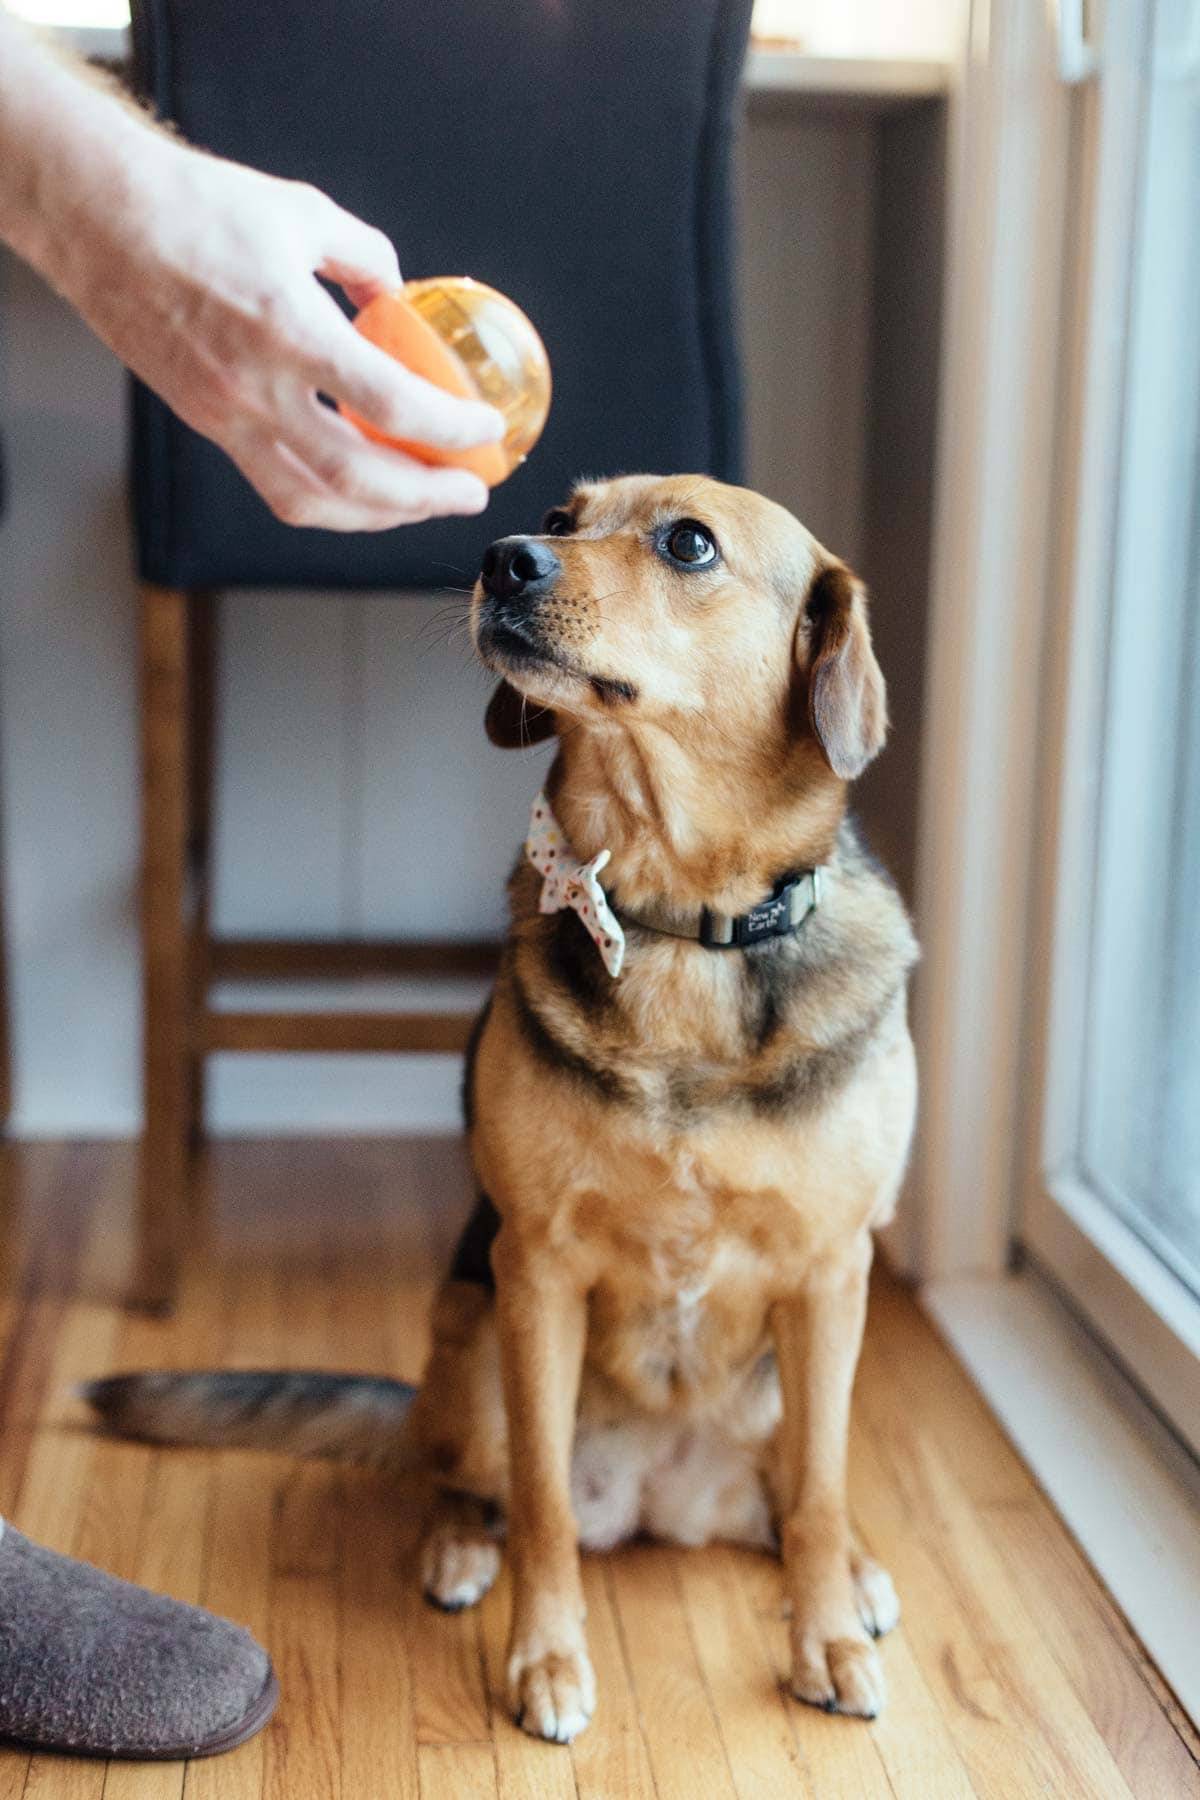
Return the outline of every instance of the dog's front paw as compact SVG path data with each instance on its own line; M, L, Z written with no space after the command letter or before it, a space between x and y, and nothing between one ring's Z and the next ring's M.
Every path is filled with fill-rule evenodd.
M900 1616L900 1603L890 1575L878 1562L861 1550L854 1550L851 1556L851 1573L857 1610L863 1626L872 1637L879 1637L890 1631L898 1624Z
M431 1532L423 1547L421 1559L422 1587L426 1598L441 1610L453 1612L475 1605L493 1585L500 1568L500 1549L495 1541L482 1537L464 1537L451 1530L438 1530Z
M857 1622L843 1633L831 1634L816 1623L793 1619L792 1632L793 1670L791 1688L796 1698L829 1712L873 1719L881 1712L886 1698L886 1686L879 1652Z
M528 1733L554 1742L569 1743L586 1727L594 1711L596 1694L595 1676L582 1640L576 1645L543 1645L515 1646L510 1654L507 1671L509 1701L515 1721Z

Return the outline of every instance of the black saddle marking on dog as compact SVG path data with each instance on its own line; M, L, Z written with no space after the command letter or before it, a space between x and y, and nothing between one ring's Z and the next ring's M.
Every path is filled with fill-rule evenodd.
M490 994L473 1022L464 1051L464 1064L461 1091L461 1102L465 1128L468 1132L472 1130L475 1121L474 1086L475 1070L480 1042L492 1009L493 997Z
M460 1236L449 1272L450 1280L478 1285L488 1291L494 1291L495 1281L490 1258L491 1247L500 1228L500 1217L490 1197L485 1192L480 1192L475 1206Z
M778 941L762 944L746 951L743 958L742 995L742 1029L757 1054L768 1048L784 1022L788 1001L804 978L805 972L798 964L790 946Z
M742 1090L756 1114L769 1117L806 1112L825 1103L850 1079L866 1054L896 997L894 991L860 1025L830 1045L803 1053L763 1080L747 1082Z
M511 987L518 1024L530 1047L544 1065L571 1076L589 1086L597 1094L608 1102L627 1102L634 1097L626 1084L610 1069L594 1063L559 1039L533 1005L520 979L514 971L511 977Z
M544 947L549 976L572 997L575 1002L593 1016L612 1007L616 1000L615 984L583 922L572 909L564 909L551 917L546 923Z

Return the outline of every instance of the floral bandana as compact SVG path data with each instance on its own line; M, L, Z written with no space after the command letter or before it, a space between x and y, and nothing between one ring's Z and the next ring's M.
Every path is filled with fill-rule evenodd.
M612 854L606 847L585 864L575 857L543 791L534 800L525 848L526 857L543 877L539 906L541 914L551 914L568 907L574 910L596 945L609 974L615 978L621 973L625 950L625 937L598 879Z

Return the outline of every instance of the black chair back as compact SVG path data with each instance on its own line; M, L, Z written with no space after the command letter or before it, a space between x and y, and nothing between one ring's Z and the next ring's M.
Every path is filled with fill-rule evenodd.
M731 268L731 137L751 3L744 0L448 0L439 5L359 0L134 0L135 70L141 92L194 143L268 171L311 182L394 238L406 276L466 273L506 291L538 324L552 359L556 393L550 423L530 461L497 491L486 516L351 537L281 525L224 456L182 424L145 388L134 389L133 471L140 570L145 579L172 586L434 587L470 577L488 538L531 528L579 475L703 470L737 480L740 461L740 401Z

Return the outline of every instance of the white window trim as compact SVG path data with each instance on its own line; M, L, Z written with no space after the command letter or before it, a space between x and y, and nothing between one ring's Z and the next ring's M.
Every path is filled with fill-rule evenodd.
M1080 580L1100 545L1063 541L1059 521L1078 510L1058 471L1077 468L1084 370L1076 368L1058 407L1046 403L1058 386L1063 348L1081 337L1082 313L1064 311L1068 258L1082 251L1063 230L1072 92L1058 81L1053 11L1037 0L973 0L967 53L952 92L946 321L918 874L918 914L924 952L913 1008L923 1089L911 1202L916 1212L911 1270L922 1284L922 1298L1193 1718L1200 1718L1200 1672L1193 1641L1200 1600L1196 1468L1053 1288L1032 1270L1010 1273L1018 1195L1031 1179L1044 1180L1042 1122L1029 1100L1042 1087L1044 1022L1030 1003L1029 970L1045 952L1051 922L1037 913L1045 885L1038 846L1056 840L1056 805L1039 792L1038 740L1065 722L1043 686L1045 665L1063 655L1065 625L1045 607L1052 574L1072 558ZM1114 1265L1142 1278L1141 1314L1128 1311L1136 1279L1121 1292L1123 1351L1145 1344L1151 1361L1171 1348L1146 1286L1162 1274L1128 1228L1113 1219ZM1097 1282L1114 1278L1088 1233L1061 1207L1056 1228L1064 1240L1073 1228L1077 1293L1094 1300ZM1112 454L1112 433L1089 430L1090 457ZM1080 473L1080 482L1103 481L1094 461ZM1191 1354L1177 1331L1176 1356Z
M914 1267L924 1278L1003 1273L1009 1257L1024 1033L1024 1002L1036 814L1037 732L1056 443L1054 409L1044 403L1057 374L1064 268L1063 221L1070 95L1059 83L1046 8L1037 0L973 1L966 57L951 105L946 321L924 730L917 905L924 955L913 1001L922 1086L913 1193L919 1196Z
M1135 218L1142 95L1133 67L1138 37L1149 9L1128 5L1110 16L1115 65L1104 95L1097 187L1104 198L1087 251L1087 339L1066 461L1080 464L1079 497L1065 508L1078 523L1071 542L1059 542L1052 580L1069 602L1054 621L1042 657L1047 679L1041 736L1049 751L1042 835L1049 849L1034 881L1030 967L1048 973L1027 1012L1030 1105L1023 1120L1017 1174L1021 1238L1102 1336L1110 1340L1142 1388L1200 1454L1200 1304L1182 1280L1113 1209L1103 1204L1074 1173L1083 1098L1078 1046L1085 1036L1098 805L1096 755L1107 698L1106 679L1119 481L1126 413L1125 340L1129 324L1126 289ZM1080 404L1086 410L1086 432L1078 443Z

